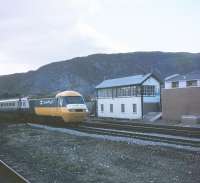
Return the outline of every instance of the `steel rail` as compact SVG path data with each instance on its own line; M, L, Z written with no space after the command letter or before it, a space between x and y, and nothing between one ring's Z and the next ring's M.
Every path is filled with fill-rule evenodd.
M198 141L191 139L187 138L187 139L182 138L182 139L174 137L175 138L169 137L157 136L149 134L140 134L128 131L124 131L116 130L114 131L109 129L93 128L88 127L84 126L81 126L77 127L71 127L70 129L76 130L82 132L84 132L92 134L107 135L122 137L134 138L137 139L149 141L154 142L159 142L171 144L187 146L200 148L200 140Z
M136 131L149 132L153 132L163 134L171 134L179 136L193 137L200 138L200 129L188 127L175 126L159 125L151 125L147 124L129 123L122 122L120 123L100 121L96 121L94 122L88 122L82 123L86 126L101 127L102 127L118 129L125 129L129 131Z
M112 122L101 121L95 120L97 121L91 120L93 121L86 121L82 123L76 124L72 124L58 122L54 123L50 123L46 122L41 124L46 125L53 127L60 128L66 128L88 133L117 136L124 137L128 137L138 139L151 141L156 142L163 142L173 144L189 146L196 147L200 147L200 129L175 126L162 125L158 125L134 123L116 122L118 123Z
M168 125L170 124L155 124L157 123L153 124L151 123L137 122L133 121L133 122L126 121L122 121L111 119L112 120L106 119L100 119L102 118L96 119L91 119L90 117L90 121L95 122L93 123L97 123L101 122L99 123L112 124L124 124L138 126L153 127L157 127L164 128L166 127L170 129L172 128L172 129L176 128L179 129L179 128L181 129L192 130L196 129L198 131L196 127L185 126L171 125L173 124ZM89 122L88 120L87 122ZM199 129L200 131L200 128Z
M18 173L4 162L1 159L0 161L0 180L6 183L30 183L30 182Z

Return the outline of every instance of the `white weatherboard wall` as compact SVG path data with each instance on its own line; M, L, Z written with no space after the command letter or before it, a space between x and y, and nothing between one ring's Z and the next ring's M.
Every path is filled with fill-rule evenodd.
M179 81L179 88L186 88L186 81Z
M165 82L165 89L171 89L171 82Z
M126 97L122 98L99 98L98 101L98 116L101 117L105 117L120 118L133 119L137 119L141 118L141 98L139 97ZM136 104L137 106L137 113L133 113L133 104ZM125 112L121 112L121 104L124 104L125 106ZM110 104L113 104L113 112L110 112ZM102 113L101 108L101 104L105 105L104 106L104 110Z
M145 97L144 95L144 102L147 103L159 103L160 101L160 84L155 78L151 77L142 84L144 85L151 85L155 86L155 96L151 96Z
M179 82L179 87L177 88L184 88L188 87L186 83L188 82L185 80L181 80L177 82ZM172 87L172 81L165 81L165 89L175 89L173 88ZM197 87L200 87L200 80L197 80ZM191 86L189 87L193 87L195 86Z

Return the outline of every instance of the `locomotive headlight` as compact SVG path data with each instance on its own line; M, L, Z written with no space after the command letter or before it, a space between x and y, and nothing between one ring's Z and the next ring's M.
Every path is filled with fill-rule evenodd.
M88 113L89 112L88 109L83 109L83 113L84 112Z

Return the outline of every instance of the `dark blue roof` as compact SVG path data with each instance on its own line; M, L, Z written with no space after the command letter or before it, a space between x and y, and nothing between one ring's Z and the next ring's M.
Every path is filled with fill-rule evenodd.
M126 77L113 79L105 80L103 82L96 86L97 89L102 88L106 88L113 87L122 86L135 85L140 84L153 74L149 73L149 74L143 75L137 75Z

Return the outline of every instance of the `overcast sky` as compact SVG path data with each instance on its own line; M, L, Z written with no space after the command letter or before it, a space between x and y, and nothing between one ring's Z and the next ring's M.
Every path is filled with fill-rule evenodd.
M191 52L200 52L200 0L0 0L0 75L33 70L45 64L56 61L64 60L79 56L84 56L96 53L112 53L123 52L146 51L169 51L178 52L182 51Z

